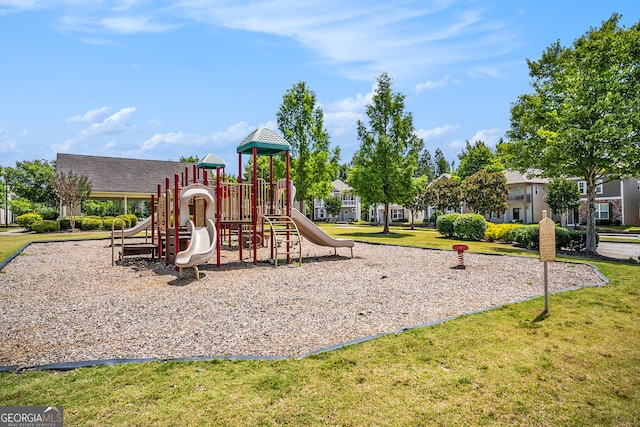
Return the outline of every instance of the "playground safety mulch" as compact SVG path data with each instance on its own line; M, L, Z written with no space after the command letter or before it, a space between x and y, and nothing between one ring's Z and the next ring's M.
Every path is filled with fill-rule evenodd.
M201 280L195 281L193 269L187 269L182 280L172 266L145 258L127 258L122 265L111 266L111 242L100 240L33 244L6 266L0 276L0 367L28 368L50 364L111 359L163 359L209 357L299 357L343 343L423 325L465 314L543 295L543 267L538 259L468 253L464 258L467 269L451 269L458 261L456 252L356 243L352 260L347 249L338 249L338 256L333 256L333 249L303 243L304 264L275 267L268 262L239 261L237 251L221 251L222 265L219 269L213 263L201 267ZM554 292L602 283L603 279L590 265L553 262L549 264L549 291ZM266 260L270 255L262 248L259 258Z

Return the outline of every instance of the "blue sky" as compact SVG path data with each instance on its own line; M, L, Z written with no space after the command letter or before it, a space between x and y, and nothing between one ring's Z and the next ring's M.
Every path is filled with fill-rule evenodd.
M332 147L341 147L343 164L349 161L359 144L355 132L357 119L366 120L365 105L370 102L374 81L385 70L393 80L393 89L406 95L405 110L413 115L416 131L432 154L439 147L451 163L467 141L481 140L493 146L509 127L510 106L520 94L532 92L525 59L538 60L544 49L557 40L566 46L616 12L622 14L622 24L628 27L640 20L640 1L558 0L429 0L415 1L371 0L283 1L177 0L0 0L0 166L14 166L16 161L40 159L54 160L57 152L177 161L182 156L216 154L226 162L230 173L237 172L236 146L251 132L262 125L278 130L275 117L285 92L301 80L315 92L318 105L323 109Z

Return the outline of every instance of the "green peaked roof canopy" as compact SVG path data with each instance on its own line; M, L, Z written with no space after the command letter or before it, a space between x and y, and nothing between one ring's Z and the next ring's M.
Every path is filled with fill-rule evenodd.
M274 155L282 153L291 149L290 144L282 137L270 129L266 128L261 128L256 130L246 137L243 141L237 148L237 153L247 154L251 154L255 146L257 149L258 155Z
M205 156L197 165L198 168L208 168L212 169L217 167L224 168L227 166L222 159L215 155L210 153Z

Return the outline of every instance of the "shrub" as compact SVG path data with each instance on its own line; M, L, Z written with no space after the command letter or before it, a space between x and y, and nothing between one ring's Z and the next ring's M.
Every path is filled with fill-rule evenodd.
M438 217L436 223L436 227L439 233L444 236L449 237L453 237L454 233L454 223L460 214L454 213L442 215Z
M481 240L484 236L487 226L485 218L478 214L463 214L458 216L454 222L454 236L461 239L468 240Z
M501 241L506 243L510 243L514 241L513 232L515 228L520 226L517 224L504 223L498 224L490 223L490 221L487 225L487 229L484 236L485 240L490 241Z
M569 235L569 231L568 229L557 226L555 228L555 232L556 248L557 250L561 250L563 248L567 248L569 245L570 240Z
M70 225L70 219L68 218L63 218L59 220L58 219L59 225L59 229L62 230L67 230L71 228Z
M33 204L34 210L37 213L41 215L44 220L57 220L59 216L59 211L41 203Z
M516 227L513 231L513 237L515 242L522 246L526 248L537 249L539 245L539 232L538 225L521 225Z
M56 220L43 220L34 222L31 226L32 230L38 233L45 233L56 232L60 230L60 223Z
M15 199L10 202L11 206L12 213L18 217L28 213L33 213L34 211L32 204L30 201L24 198L20 197L20 198Z
M428 220L425 217L425 222L436 223L438 217L443 215L443 212L439 210L434 210Z
M82 221L81 224L81 229L86 231L91 230L101 230L103 227L103 221L99 218L97 219L85 217Z
M35 213L27 213L17 217L17 221L18 225L27 229L27 230L31 230L31 227L33 223L38 221L42 221L43 219L39 214Z
M136 215L132 214L128 214L124 215L120 215L117 217L121 217L124 219L128 219L128 227L133 227L137 225L138 219Z
M586 231L582 230L569 230L569 241L567 245L567 249L574 251L584 251L586 248ZM596 242L599 243L599 235L600 234L596 233Z

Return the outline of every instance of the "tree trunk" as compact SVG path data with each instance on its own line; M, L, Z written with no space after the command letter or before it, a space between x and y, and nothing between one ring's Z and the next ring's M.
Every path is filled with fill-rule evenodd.
M414 230L415 229L414 225L415 215L413 211L411 211L411 230Z
M383 234L389 234L389 210L389 206L388 202L384 202L384 223Z
M587 199L586 240L586 246L585 250L587 253L594 254L597 252L596 230L595 205L595 201L596 193L595 195L596 186L595 182L596 180L594 174L590 174L587 178Z

